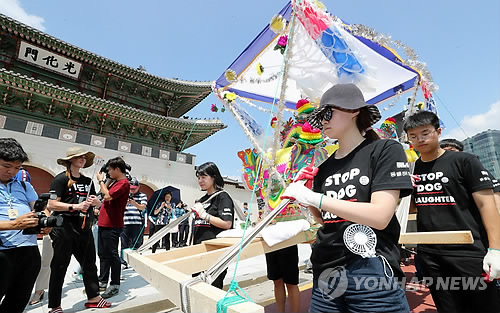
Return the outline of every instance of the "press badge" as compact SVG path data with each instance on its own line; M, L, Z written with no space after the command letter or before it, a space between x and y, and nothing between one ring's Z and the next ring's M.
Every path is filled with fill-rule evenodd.
M8 215L9 219L13 220L17 218L19 213L17 209L9 209L8 211Z

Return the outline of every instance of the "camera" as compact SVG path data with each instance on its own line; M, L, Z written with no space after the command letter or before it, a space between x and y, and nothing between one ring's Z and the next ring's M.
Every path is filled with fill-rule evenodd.
M107 163L101 167L100 172L105 173L105 175L106 179L110 179L109 172L109 167ZM131 175L128 173L131 171L131 167L129 164L125 163L125 166L126 172L124 173L127 178L129 181L129 183L132 179Z
M43 212L47 205L49 199L53 200L57 199L57 195L49 193L43 193L39 195L39 198L35 201L34 208L34 212L38 219L38 224L36 227L24 229L22 233L26 235L37 234L41 232L41 228L50 227L62 226L63 222L63 217L59 215L57 216L48 216Z

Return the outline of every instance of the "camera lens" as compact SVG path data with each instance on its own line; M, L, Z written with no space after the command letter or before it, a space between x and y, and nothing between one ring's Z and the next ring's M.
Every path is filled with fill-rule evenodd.
M63 222L63 218L60 216L52 216L48 217L43 217L39 219L39 225L42 227L51 227L62 226Z

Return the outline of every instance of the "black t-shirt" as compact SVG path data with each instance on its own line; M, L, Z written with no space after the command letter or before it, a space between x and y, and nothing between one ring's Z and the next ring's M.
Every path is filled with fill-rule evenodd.
M495 193L499 193L500 191L500 183L493 175L490 171L486 169L487 173L490 178L493 185L493 192Z
M62 172L53 179L50 186L50 192L55 194L61 198L61 202L72 204L77 204L86 200L89 195L94 195L96 194L92 180L81 173L79 178L71 177L75 182L72 187L68 187L69 178L66 176L66 172ZM80 229L82 221L79 219L80 211L71 212L65 211L55 211L51 213L55 215L63 214L65 219L63 226L67 227L71 226L75 229Z
M424 162L420 159L416 160L414 174L419 176L421 180L416 182L417 186L413 194L417 212L417 231L446 231L471 230L474 240L474 244L452 244L430 245L419 245L418 249L423 251L454 256L474 256L481 257L485 255L488 244L487 234L484 228L478 208L471 194L484 189L492 189L493 185L491 179L477 157L471 154L463 152L447 151L438 158L429 162Z
M319 192L331 197L348 201L365 202L370 202L372 192L386 190L400 190L400 197L410 195L412 190L411 180L409 176L409 165L402 146L394 140L380 140L372 141L367 139L363 142L349 154L341 159L335 159L335 153L321 165L314 181L314 191ZM317 231L317 238L314 244L311 259L313 264L314 280L318 278L325 269L346 265L362 257L353 253L345 246L343 238L345 229L353 223L341 217L326 211L320 211L325 225ZM400 232L400 226L395 214L384 231L373 229L377 237L376 255L383 255L389 262L396 277L403 277L399 264L399 252L398 243Z
M233 221L234 211L234 206L233 201L227 193L223 191L213 198L208 202L204 206L206 212L213 216L218 217L225 221ZM217 234L218 234L224 230L213 225L200 218L196 218L194 226L194 244L198 244L206 240L212 239L216 238ZM207 194L198 200L202 203L205 201L211 196Z

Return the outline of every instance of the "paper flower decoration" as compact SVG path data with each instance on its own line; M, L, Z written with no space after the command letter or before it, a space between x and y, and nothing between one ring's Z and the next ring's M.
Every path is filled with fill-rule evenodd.
M314 109L314 107L310 104L309 100L305 99L301 99L297 102L296 107L297 111L299 115L302 114L306 114L311 113Z
M218 110L217 106L214 104L212 104L211 107L211 111L213 112L217 112Z
M262 63L257 63L256 68L258 75L262 75L263 71L264 73L264 67L260 64Z
M278 45L285 46L286 46L288 38L288 36L287 35L283 35L282 37L281 35L278 41Z
M388 136L386 137L391 138L397 138L397 134L396 129L397 131L397 125L395 119L392 117L388 118L381 124L381 125L380 129L384 131Z
M319 9L324 11L326 9L325 5L321 2L316 0L313 0L312 3L315 6Z
M275 128L277 121L277 117L273 117L271 121L271 127L274 128Z
M237 80L237 75L235 71L231 69L227 69L224 74L227 81L230 82L236 82Z
M300 136L298 140L299 141L308 144L310 144L315 145L323 140L321 136L321 131L318 129L313 127L307 122L301 127Z
M270 28L273 32L277 34L284 30L286 26L286 20L283 16L279 15L275 15L272 19L270 23Z
M281 35L278 41L278 42L274 48L274 50L280 50L281 54L284 54L286 47L288 39L288 37L287 35L283 35L282 37Z
M387 127L385 128L394 127L396 129L397 129L397 125L395 119L393 117L389 117L391 118L388 118L382 123L381 128Z
M223 99L224 99L228 102L230 103L234 101L236 98L236 94L229 92L228 92L224 94Z

